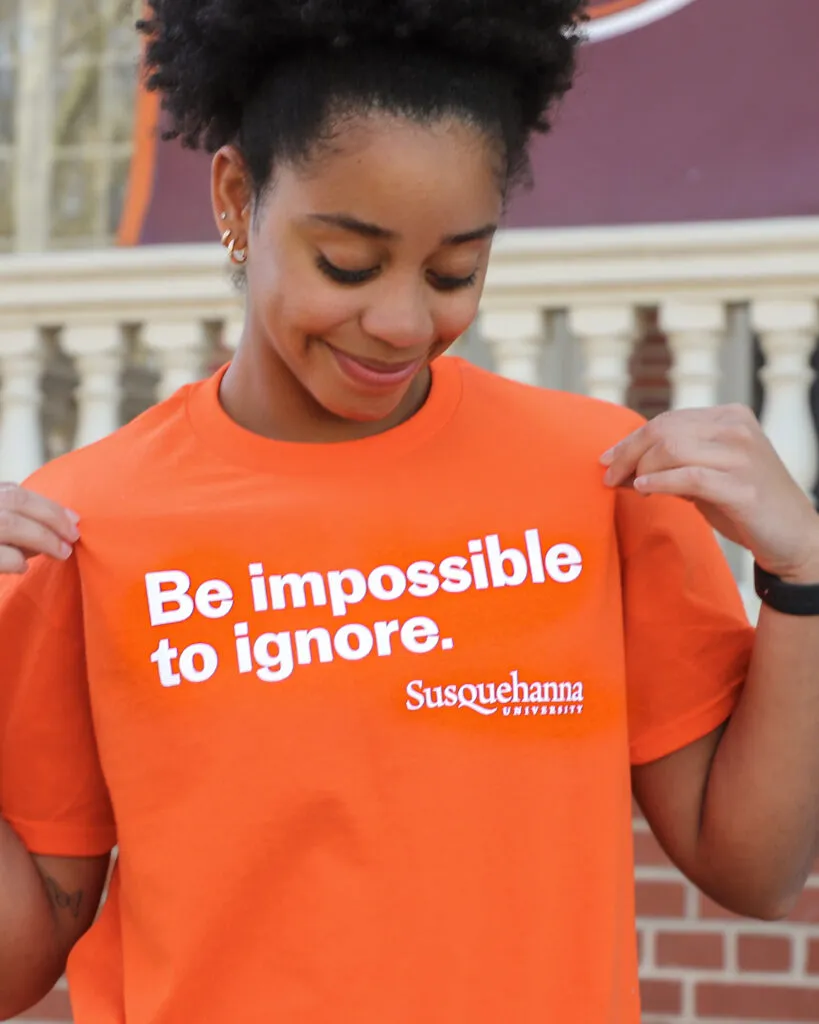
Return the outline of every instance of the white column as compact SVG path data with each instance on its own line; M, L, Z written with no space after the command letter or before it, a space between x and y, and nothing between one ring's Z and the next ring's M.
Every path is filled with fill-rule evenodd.
M810 391L815 375L810 363L819 333L819 308L813 300L758 301L752 305L752 324L757 333L766 363L760 375L765 389L761 421L764 429L788 469L804 490L809 491L816 485L818 458L816 434L810 408Z
M79 379L77 392L78 421L74 447L78 448L92 443L111 433L120 426L121 380L123 364L122 332L118 324L112 323L105 324L71 325L64 328L61 337L63 349L73 358Z
M720 352L727 325L726 307L721 303L699 303L669 302L662 306L660 312L660 325L667 338L673 358L673 364L670 374L672 386L672 407L676 409L709 407L719 404Z
M574 307L569 310L569 324L571 332L581 345L585 362L585 391L589 396L618 404L625 404L627 391L630 381L629 364L637 331L636 313L632 306L584 307Z
M810 390L814 375L810 361L819 327L816 304L810 301L758 301L751 306L751 324L758 336L766 361L761 377L765 390L761 424L790 473L806 491L814 486L817 470L817 442L810 407ZM761 603L753 590L753 558L750 552L742 550L738 581L750 620L756 623Z
M21 251L42 251L48 245L51 205L50 196L52 157L54 88L53 81L55 63L53 55L57 0L25 0L19 7L21 39L15 101L16 142L14 149L16 248Z
M670 373L672 385L672 409L706 408L719 404L721 387L721 351L728 327L727 307L723 303L669 302L660 308L660 325L667 338L674 362ZM753 563L746 551L718 534L718 539L735 575L749 617L754 618L758 613L758 605L753 586ZM742 396L747 401L748 393Z
M43 457L43 439L40 415L41 407L41 376L43 368L42 340L39 328L32 326L16 328L0 328L0 454L0 481L20 483L42 464Z
M479 322L479 330L492 351L495 368L499 374L512 380L531 385L540 385L539 365L540 353L545 340L545 328L543 312L538 308L525 308L517 310L492 310L482 313Z
M176 321L158 321L151 320L143 325L143 340L146 346L155 356L159 365L160 379L157 391L159 401L166 399L182 387L201 379L204 367L206 348L204 325L190 320Z

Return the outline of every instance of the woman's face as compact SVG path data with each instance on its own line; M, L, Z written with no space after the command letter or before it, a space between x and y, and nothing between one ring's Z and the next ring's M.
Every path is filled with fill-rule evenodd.
M327 412L347 420L370 422L389 418L426 382L423 370L467 329L475 317L485 276L491 241L503 206L497 162L485 137L459 121L443 121L430 127L386 115L374 115L352 123L307 166L279 166L272 187L252 218L246 210L242 216L247 239L248 328L245 341L269 347L269 355ZM214 164L215 207L221 210L231 203L230 174L238 172L235 152L221 161Z

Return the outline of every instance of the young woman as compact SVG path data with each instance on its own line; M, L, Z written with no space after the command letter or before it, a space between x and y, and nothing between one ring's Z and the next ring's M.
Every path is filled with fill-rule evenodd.
M739 913L776 918L793 906L816 852L819 793L819 529L815 513L744 408L669 413L646 425L625 408L521 386L442 355L475 318L492 240L510 187L526 168L526 144L570 82L582 4L573 0L152 0L147 61L176 135L212 150L215 225L245 277L248 319L231 365L166 401L106 440L52 463L0 499L0 1010L6 1018L38 1001L68 965L76 1024L328 1024L536 1024L638 1024L630 815L632 792L673 861L705 892ZM744 544L756 555L765 603L757 630L749 628L711 527ZM107 901L93 925L113 846L119 851Z

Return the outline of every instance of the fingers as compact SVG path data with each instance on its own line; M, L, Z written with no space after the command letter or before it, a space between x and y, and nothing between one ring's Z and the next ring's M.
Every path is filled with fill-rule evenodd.
M657 442L661 437L654 420L635 431L603 455L600 461L607 468L604 478L606 484L613 487L628 485L634 478L640 461Z
M0 484L0 573L20 573L25 571L27 559L41 553L60 560L66 560L72 553L74 543L79 539L78 516L69 510L64 509L47 498L11 484Z
M22 550L49 555L54 558L65 559L71 556L72 546L50 527L22 514L0 509L0 541L6 546Z
M63 507L43 496L13 484L0 483L0 510L17 514L35 520L51 530L71 545L79 539L78 523L80 518L78 514Z
M727 406L714 409L685 410L662 414L630 435L603 456L600 463L608 467L603 482L612 487L631 486L634 479L693 465L723 471L738 471L747 459L748 449L761 431L752 411L741 406Z
M20 575L26 572L28 565L26 557L20 550L4 545L0 545L0 575Z
M800 579L805 565L816 564L816 514L812 502L791 475L751 410L742 406L725 406L693 411L675 411L663 414L630 435L600 459L607 468L605 483L612 487L631 487L638 495L671 495L692 502L715 530L750 551L758 563L779 575Z
M739 471L743 468L744 460L742 453L719 442L682 436L665 439L650 447L640 459L633 471L633 478L649 476L671 470L695 466L727 472Z
M634 482L634 489L643 494L667 494L687 498L691 500L727 504L738 500L743 495L735 493L738 487L730 473L717 469L705 467L701 465L689 465L650 474L638 476Z

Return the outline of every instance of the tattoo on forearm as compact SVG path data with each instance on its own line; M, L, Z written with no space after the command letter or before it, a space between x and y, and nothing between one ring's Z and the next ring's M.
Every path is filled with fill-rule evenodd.
M61 911L68 910L76 920L79 916L82 902L84 894L82 890L70 894L64 891L58 883L51 876L45 876L44 880L49 897L55 909Z

